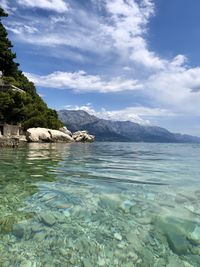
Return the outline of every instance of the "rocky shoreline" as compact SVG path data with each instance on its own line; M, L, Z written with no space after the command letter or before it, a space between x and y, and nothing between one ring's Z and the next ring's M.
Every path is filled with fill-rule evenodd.
M39 128L31 128L26 131L25 135L13 136L1 136L0 139L0 148L7 147L15 148L19 146L21 142L22 143L26 142L51 143L62 142L66 143L81 142L93 142L95 138L95 136L91 135L86 131L78 131L74 133L70 132L66 127L61 128L58 130L49 129L45 128L41 128L37 127Z
M18 147L20 142L19 138L15 137L0 137L0 148L9 147L13 148L17 148Z

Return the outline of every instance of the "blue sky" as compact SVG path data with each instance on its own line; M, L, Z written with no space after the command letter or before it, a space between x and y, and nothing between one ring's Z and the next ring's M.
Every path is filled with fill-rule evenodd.
M39 93L51 108L58 109L82 109L100 117L118 120L129 120L149 125L159 125L175 132L187 133L200 136L200 55L199 51L200 43L200 1L175 0L40 0L0 0L0 4L7 10L10 15L4 22L14 46L14 50L17 54L17 59L23 71L36 85Z

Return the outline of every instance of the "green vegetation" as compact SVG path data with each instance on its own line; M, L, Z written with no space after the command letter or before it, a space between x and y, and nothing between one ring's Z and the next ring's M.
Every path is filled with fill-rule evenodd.
M12 52L12 45L10 41L6 30L2 23L1 19L8 16L0 6L0 70L3 74L2 80L3 84L11 84L25 91L23 93L10 90L4 91L0 91L0 122L13 123L11 124L21 123L25 130L26 129L32 127L41 127L57 129L63 125L59 120L56 111L48 108L47 106L41 98L37 93L34 84L27 79L19 68L19 64L14 61L17 55Z

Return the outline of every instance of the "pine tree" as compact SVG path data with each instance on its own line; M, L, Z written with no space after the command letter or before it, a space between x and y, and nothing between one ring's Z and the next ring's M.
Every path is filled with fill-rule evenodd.
M41 127L57 129L63 125L58 118L57 112L48 108L47 106L38 94L37 95L36 89L33 83L29 81L19 68L19 64L15 62L16 54L12 52L12 44L8 38L8 35L6 30L2 23L2 19L8 16L0 6L0 70L3 74L3 82L14 85L25 91L24 93L10 91L4 92L0 91L0 123L4 122L9 123L15 124L20 122L25 129L32 127Z
M3 75L7 76L11 76L15 77L17 74L19 64L15 63L14 60L16 58L16 54L11 52L13 51L10 49L13 47L10 41L7 37L8 34L7 34L6 30L3 25L1 21L1 18L9 16L8 15L8 14L4 12L4 11L1 7L0 9L0 71L2 71Z

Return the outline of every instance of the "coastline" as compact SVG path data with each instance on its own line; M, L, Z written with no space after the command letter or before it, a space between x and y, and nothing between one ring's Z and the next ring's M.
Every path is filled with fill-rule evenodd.
M41 128L37 127L39 128L33 128L27 129L26 133L22 135L18 134L13 135L9 134L5 135L0 135L0 148L4 148L8 147L13 148L18 148L21 143L29 142L30 143L63 143L84 142L93 142L95 138L95 136L91 135L86 131L78 131L74 133L72 133L65 127L61 128L58 130L49 129L45 128Z

